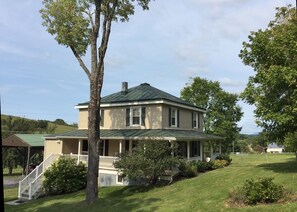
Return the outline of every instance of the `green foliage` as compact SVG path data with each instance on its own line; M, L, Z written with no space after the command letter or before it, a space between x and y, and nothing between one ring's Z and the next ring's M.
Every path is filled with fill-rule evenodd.
M239 55L245 65L251 66L255 70L255 75L249 78L247 86L241 96L247 103L256 105L255 113L256 121L259 126L263 128L270 140L278 140L283 141L285 137L289 133L293 133L297 131L297 124L296 120L297 114L297 94L296 90L297 68L297 53L296 48L297 42L296 38L297 30L296 10L290 4L286 7L277 8L275 19L270 22L265 30L261 29L255 32L251 32L249 36L249 41L243 43L243 48Z
M212 168L215 169L222 168L228 165L229 165L228 161L224 160L221 160L217 159L213 161L213 163Z
M53 123L60 125L69 125L62 119L56 119Z
M285 151L290 152L297 152L297 132L293 133L288 133L285 138L284 147L285 145Z
M214 169L212 168L213 166L213 161L205 162L207 161L198 161L197 160L196 165L197 172L204 172Z
M114 163L115 167L120 171L130 180L137 181L141 179L145 181L148 185L156 185L158 181L160 176L166 175L166 172L172 170L172 168L177 166L178 162L177 158L172 156L172 152L173 152L177 149L171 146L168 142L158 141L152 141L140 141L139 143L132 152L126 152L119 155L119 160Z
M196 167L194 163L191 163L187 161L182 159L182 160L179 161L178 170L179 168L180 174L181 176L189 178L194 177L197 175Z
M228 164L227 165L231 164L232 160L230 156L227 154L221 154L215 157L217 158L215 159L219 160L223 160L227 161Z
M86 168L85 164L81 162L78 164L76 163L76 159L72 158L68 158L62 155L50 168L45 171L44 176L45 178L43 182L44 189L45 193L49 195L53 195L69 193L83 189L86 187Z
M236 204L243 204L254 205L258 203L274 203L280 200L281 198L285 198L285 194L287 194L287 193L282 185L278 185L272 182L273 178L269 177L264 177L266 178L259 178L256 180L252 179L246 180L243 186L234 190L230 192L229 198L233 198L233 201L238 203Z
M206 119L204 120L204 124L205 132L208 133L224 137L226 141L223 145L224 152L231 152L232 148L232 143L238 135L241 128L238 127L237 124L241 119L243 114L240 107L237 103L239 99L237 95L229 93L223 90L220 85L218 81L211 81L197 77L193 78L191 83L187 84L181 91L181 97L187 101L194 104L199 107L206 108Z

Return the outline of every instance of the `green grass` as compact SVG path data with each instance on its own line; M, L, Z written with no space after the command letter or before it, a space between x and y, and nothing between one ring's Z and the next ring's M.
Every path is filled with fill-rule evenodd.
M295 155L288 155L284 154L258 155L236 155L232 156L233 161L230 166L205 173L193 178L177 182L169 186L156 188L134 187L117 187L99 188L99 201L91 206L87 206L84 201L86 192L82 191L72 194L42 198L35 200L16 206L5 205L5 211L73 211L71 212L80 211L169 211L297 211L297 203L276 204L239 208L230 208L226 206L226 202L230 189L238 186L242 186L246 179L271 176L269 177L274 177L274 182L279 183L292 190L297 193L297 163Z

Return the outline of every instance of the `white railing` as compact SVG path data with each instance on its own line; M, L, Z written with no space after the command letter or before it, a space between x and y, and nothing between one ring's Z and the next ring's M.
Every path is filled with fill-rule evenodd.
M63 154L52 154L47 158L39 165L29 174L21 181L20 180L19 185L18 198L27 198L31 200L34 194L39 191L42 186L43 178L44 171L48 169L52 164L55 161ZM100 156L99 167L100 168L104 168L113 169L114 167L113 163L114 163L117 158L117 157L104 156ZM77 163L82 162L86 164L87 166L88 162L88 155L82 155L74 154L70 153L72 154L63 155L63 156L77 159ZM28 197L24 197L23 194L28 192Z
M29 199L32 199L32 195L41 187L42 181L42 177L45 170L56 160L61 156L58 154L52 154L47 158L40 164L21 181L19 183L18 198L23 198L22 194L26 193L26 191L28 191Z

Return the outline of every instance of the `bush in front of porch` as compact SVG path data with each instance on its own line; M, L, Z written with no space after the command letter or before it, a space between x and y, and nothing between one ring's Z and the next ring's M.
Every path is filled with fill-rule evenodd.
M114 164L115 168L122 172L122 176L126 177L129 180L138 182L138 181L142 180L148 185L155 185L159 182L161 177L171 175L173 167L177 167L178 163L178 158L171 156L176 150L175 146L171 146L169 142L165 141L149 140L151 141L140 141L138 145L134 148L132 152L125 152L119 155L119 159Z
M87 179L86 181L87 168L83 162L77 163L77 160L73 158L69 158L62 155L50 168L46 170L44 174L45 178L43 182L43 186L45 194L49 195L53 195L70 193L86 188Z

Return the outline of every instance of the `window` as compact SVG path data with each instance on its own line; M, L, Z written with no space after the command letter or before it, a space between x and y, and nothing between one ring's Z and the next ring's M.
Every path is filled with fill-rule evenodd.
M191 141L190 144L191 145L190 148L190 157L196 157L200 156L200 141Z
M175 127L179 127L179 110L175 108L169 108L169 126Z
M124 180L124 179L123 175L119 174L118 176L117 174L116 180L117 178L116 183L119 184L123 184Z
M192 127L195 128L200 128L200 117L198 113L197 112L193 112L192 115Z
M140 117L141 111L140 113L140 108L132 108L132 125L140 125Z
M145 124L145 107L131 107L126 109L126 126L144 126Z
M82 147L82 151L84 152L88 152L88 140L83 140Z
M99 145L99 155L102 156L108 156L109 148L109 141L107 140L100 140Z

